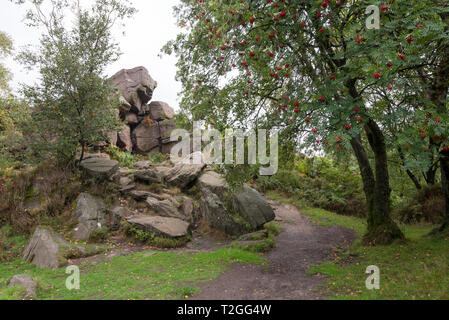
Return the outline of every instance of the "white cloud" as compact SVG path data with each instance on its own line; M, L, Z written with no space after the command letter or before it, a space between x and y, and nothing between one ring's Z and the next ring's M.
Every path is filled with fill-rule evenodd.
M180 0L133 0L134 6L140 11L131 19L126 21L125 30L116 31L116 40L119 41L122 53L121 59L108 68L107 73L111 75L123 68L131 68L142 65L148 69L151 75L158 83L158 87L154 93L153 100L166 102L178 110L177 94L181 89L181 84L175 81L176 69L175 65L176 61L173 56L163 56L162 60L158 56L163 45L168 41L175 38L181 30L177 27L172 9ZM2 2L0 14L0 30L6 32L12 37L16 49L26 45L38 43L39 33L36 29L26 27L24 22L25 8L21 6L15 5L7 0L0 0ZM37 79L37 74L25 70L22 66L12 59L7 59L6 63L13 74L12 88L17 89L20 83L33 84Z

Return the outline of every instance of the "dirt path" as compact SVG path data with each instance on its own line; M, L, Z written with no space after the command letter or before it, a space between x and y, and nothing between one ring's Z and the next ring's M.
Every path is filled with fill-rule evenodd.
M342 245L347 245L355 239L353 232L347 229L337 226L328 227L316 226L306 217L302 215L295 207L270 201L276 213L277 219L285 229L277 239L277 246L266 256L270 262L268 269L258 266L239 264L234 265L217 279L203 285L201 293L197 295L192 299L205 300L255 300L272 299L295 300L312 300L324 298L317 289L325 280L316 276L310 276L305 273L310 266L319 264L327 259L333 248Z

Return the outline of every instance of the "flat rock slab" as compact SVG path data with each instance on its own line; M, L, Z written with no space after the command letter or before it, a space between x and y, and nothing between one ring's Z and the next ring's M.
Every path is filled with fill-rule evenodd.
M106 180L112 176L118 171L119 167L119 163L118 161L99 158L90 158L81 162L81 167L92 177L101 179Z
M170 238L179 238L187 236L190 232L189 228L190 224L180 219L164 217L156 216L133 216L135 217L128 218L127 221L136 228L140 230L154 234L158 236L162 236Z
M34 298L36 295L36 289L37 285L36 283L30 276L26 275L16 275L11 278L11 279L9 283L9 287L16 287L14 286L22 287L26 289L26 295L23 297L28 300Z

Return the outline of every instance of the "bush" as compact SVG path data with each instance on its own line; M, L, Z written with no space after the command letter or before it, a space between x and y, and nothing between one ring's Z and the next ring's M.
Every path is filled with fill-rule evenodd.
M326 158L317 158L313 160L308 158L297 158L295 167L291 169L282 169L273 176L269 177L260 176L257 180L257 186L262 192L271 191L275 191L283 193L290 197L295 197L301 200L304 206L318 207L344 215L359 216L364 216L366 211L366 204L363 192L361 179L354 169L348 168L344 169L336 164L331 160Z
M435 186L426 186L421 190L415 192L408 197L399 202L394 210L394 214L402 223L413 223L426 222L436 224L441 223L445 214L445 200L443 191L441 186L437 185Z
M109 231L107 227L100 227L102 228L98 228L91 233L89 237L89 242L92 243L102 243L106 241L109 237Z

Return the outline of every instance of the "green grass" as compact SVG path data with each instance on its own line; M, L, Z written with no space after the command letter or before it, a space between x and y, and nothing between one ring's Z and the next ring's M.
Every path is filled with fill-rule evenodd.
M330 299L390 300L401 299L409 300L418 299L449 299L449 236L436 238L426 236L435 226L423 225L399 225L409 241L405 242L398 242L390 246L365 247L361 245L361 241L357 240L350 248L340 249L332 262L326 262L318 266L313 267L307 272L311 275L321 274L329 277L323 290L328 294ZM362 219L338 215L321 209L302 208L301 212L310 217L313 222L322 225L339 225L353 230L360 237L366 231L366 222ZM365 272L367 267L372 265L379 267L380 271L380 290L367 290L365 283L368 276ZM269 197L282 202L297 205L294 200L286 198L276 193L270 193Z
M153 252L142 252L130 256L116 257L107 262L96 265L89 264L81 266L80 290L68 291L65 286L66 277L65 268L54 270L44 270L19 260L10 263L0 264L0 299L18 299L17 289L7 287L7 283L12 276L18 274L28 274L39 283L38 299L43 300L101 300L105 299L120 300L133 300L148 299L152 300L167 299L183 299L199 291L199 285L203 282L215 279L233 263L263 264L264 260L255 253L234 249L221 249L215 252L205 253L188 253L158 252L152 255Z

